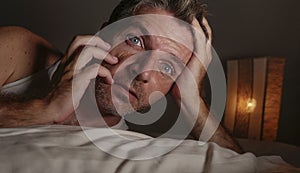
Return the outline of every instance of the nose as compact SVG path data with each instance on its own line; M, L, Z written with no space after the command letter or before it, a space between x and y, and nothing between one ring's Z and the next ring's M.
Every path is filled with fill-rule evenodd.
M153 72L149 71L145 71L147 72L143 72L139 74L136 78L136 80L140 81L144 83L149 83L151 76L150 72L151 73Z
M133 75L134 78L135 76L135 80L140 81L144 83L148 83L150 80L154 72L154 68L155 62L154 58L151 58L149 55L148 57L142 57L134 63L129 66L129 71L131 75Z
M153 69L149 68L149 65L145 66L139 63L134 63L136 64L132 64L129 68L130 74L134 76L132 77L135 77L135 80L140 81L144 83L148 83L149 82L151 78L151 74Z

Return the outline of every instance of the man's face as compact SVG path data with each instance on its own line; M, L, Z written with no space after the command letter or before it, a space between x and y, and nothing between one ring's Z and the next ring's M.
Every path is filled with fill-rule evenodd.
M140 112L146 110L153 103L161 98L161 95L151 95L153 92L157 91L164 95L168 93L177 77L179 76L192 55L192 51L188 47L193 46L192 33L188 28L179 24L175 20L157 19L150 17L146 17L142 19L133 20L133 23L115 35L112 42L113 48L109 53L119 59L119 63L115 65L102 64L110 70L114 79L114 84L110 85L105 83L101 78L96 78L96 98L99 109L103 115L124 115L136 111ZM164 10L143 10L140 14L157 14L172 15L165 11ZM151 103L148 101L151 96Z

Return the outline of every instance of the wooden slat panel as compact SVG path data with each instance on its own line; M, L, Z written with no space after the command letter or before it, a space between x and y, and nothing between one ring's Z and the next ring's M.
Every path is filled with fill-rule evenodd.
M238 85L238 94L237 107L236 118L235 122L234 135L237 137L247 138L248 137L249 119L249 113L246 112L247 103L247 99L252 98L252 63L253 65L252 59L244 59L239 61Z
M253 89L252 98L256 100L256 106L254 110L250 113L250 117L249 130L248 138L257 140L261 139L262 124L263 114L263 110L265 91L266 76L267 66L267 58L258 58L253 60Z
M227 98L225 114L224 121L224 125L230 133L233 133L235 121L236 111L237 96L238 76L238 61L236 60L232 60L227 62Z
M280 113L281 103L282 87L283 77L284 71L285 59L281 58L271 58L269 59L268 60L268 74L267 79L266 98L265 102L264 119L263 136L263 140L269 140L273 141L276 140L277 136L278 125Z

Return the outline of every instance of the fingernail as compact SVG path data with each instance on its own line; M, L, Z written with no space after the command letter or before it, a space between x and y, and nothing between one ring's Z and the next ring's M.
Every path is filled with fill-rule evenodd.
M105 42L105 48L110 49L111 47L111 45L110 44Z
M118 62L119 60L117 57L113 56L114 61Z

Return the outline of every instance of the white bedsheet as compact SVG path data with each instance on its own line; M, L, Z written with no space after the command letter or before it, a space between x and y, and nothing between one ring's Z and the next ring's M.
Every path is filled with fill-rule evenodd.
M104 152L94 145L86 136L82 131L80 127L64 126L37 126L39 127L23 128L0 129L0 173L7 173L11 172L16 173L20 172L25 173L61 173L80 173L85 172L89 173L98 172L108 173L113 172L137 173L156 172L171 173L180 172L218 172L227 173L278 172L300 172L300 170L293 167L286 163L279 156L257 157L250 153L246 153L241 155L227 149L220 147L214 143L207 143L201 146L197 141L187 140L170 152L162 156L146 160L128 160L115 157ZM146 141L147 146L143 147L136 147L127 153L143 153L144 149L150 146L160 143L176 143L176 139L162 139L154 140L147 136L132 132L124 131L117 131L123 133L128 137ZM116 143L116 135L101 135L106 130L99 128L90 128L89 131L98 134L96 141L101 141L105 140L105 142L111 144L111 149L116 150L125 145L134 145L134 143L119 141L121 143Z

